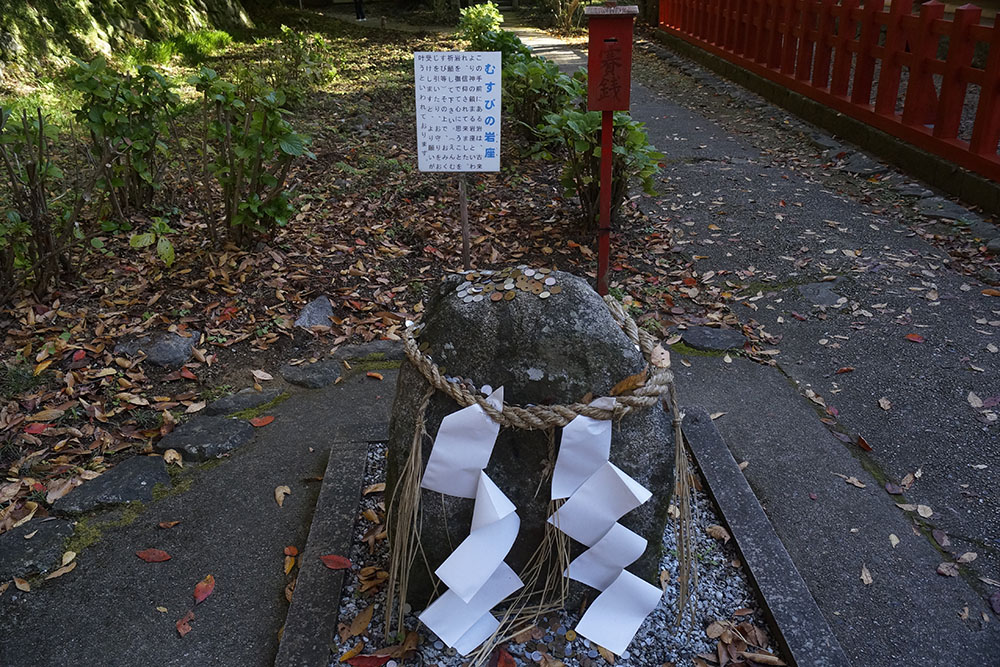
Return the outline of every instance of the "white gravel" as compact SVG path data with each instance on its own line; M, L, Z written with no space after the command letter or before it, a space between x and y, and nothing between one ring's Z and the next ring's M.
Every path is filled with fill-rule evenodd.
M616 659L615 664L624 667L658 667L665 664L691 665L693 656L701 652L715 653L715 641L705 637L704 629L715 619L733 619L733 611L753 608L754 614L739 619L764 624L743 570L732 547L709 537L704 531L708 526L721 523L710 500L702 493L693 491L695 550L698 563L697 612L693 628L688 613L680 626L675 625L678 565L674 553L676 543L669 523L663 539L666 554L660 568L670 573L669 582L660 604L642 625L626 653ZM373 595L359 593L357 573L362 567L373 565L385 568L388 554L385 541L380 542L372 554L361 538L372 524L360 517L355 531L356 540L351 553L352 575L346 579L340 602L340 623L347 625L370 604L375 604L373 619L365 634L342 641L336 637L331 666L344 665L338 659L361 640L365 643L364 654L388 644L383 639L384 592ZM572 630L579 618L574 613L562 613L539 620L541 638L524 643L505 646L519 666L541 662L543 652L571 667L599 666L606 664L592 644L581 636L567 642L566 633ZM469 662L446 647L410 613L405 619L405 626L418 632L421 637L417 655L404 664L446 667L458 667ZM369 449L365 486L384 481L386 446L378 443ZM385 494L377 493L363 497L361 511L379 506ZM398 661L391 661L386 664L393 667Z

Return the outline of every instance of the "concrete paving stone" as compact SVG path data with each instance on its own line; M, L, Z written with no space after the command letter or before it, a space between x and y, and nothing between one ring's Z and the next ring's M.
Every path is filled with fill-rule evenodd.
M831 289L831 283L822 282L820 283L812 283L798 286L798 291L800 295L812 304L816 306L820 306L828 308L846 304L846 299Z
M53 511L66 514L82 513L112 505L135 501L148 502L152 500L154 486L159 483L170 487L170 480L162 456L136 456L118 464L94 479L87 481L53 503Z
M14 577L25 578L35 574L47 572L60 566L66 540L73 532L73 525L69 520L49 518L50 519L33 519L0 535L0 582L8 581Z
M226 416L261 406L271 402L278 398L283 392L279 389L267 389L259 392L252 387L248 387L228 396L219 399L209 404L202 413L206 416Z
M936 218L968 222L971 222L982 219L980 217L966 208L956 203L941 197L930 197L919 200L915 206L916 211L926 216Z
M934 197L934 192L928 189L921 183L910 182L898 184L892 188L898 193L905 196L910 196L920 198Z
M254 434L254 428L246 421L217 416L195 416L158 441L154 445L154 450L161 453L173 448L181 453L185 461L204 461L222 457L250 441Z
M878 162L865 154L858 152L854 152L848 157L840 167L844 171L859 176L870 176L883 173L889 170L888 166Z
M318 389L333 384L342 374L344 368L340 360L327 359L311 363L307 362L295 365L285 364L278 370L283 378L289 383L310 389Z
M711 351L724 351L736 349L742 349L747 340L740 331L714 327L692 326L682 331L682 340L688 345L697 349Z

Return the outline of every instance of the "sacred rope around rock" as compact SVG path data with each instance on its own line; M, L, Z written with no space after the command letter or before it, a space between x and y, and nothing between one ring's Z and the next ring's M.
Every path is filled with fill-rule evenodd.
M683 442L680 411L671 370L652 365L652 355L659 342L648 332L640 328L614 297L605 296L604 301L610 313L626 335L638 346L650 366L650 372L645 384L615 396L615 408L610 410L582 403L544 406L521 406L504 403L498 412L484 397L443 376L432 359L419 350L412 327L405 331L404 346L408 359L430 384L419 406L411 449L389 503L390 521L390 557L385 616L386 637L403 631L403 620L410 571L422 549L420 542L422 442L426 434L424 416L434 390L442 391L462 407L477 404L494 421L502 426L527 430L548 430L550 442L554 442L554 428L564 426L578 415L600 420L620 419L634 410L652 407L662 400L672 414L675 437L675 470L676 534L679 564L678 622L687 606L695 614L690 585L698 580L691 551L691 520L690 505L691 473ZM493 648L535 622L539 616L563 606L567 590L561 576L568 562L569 544L566 536L547 524L543 540L520 576L526 587L511 599L500 628L473 656L473 664L482 664L488 659ZM392 632L392 617L395 612L396 632Z

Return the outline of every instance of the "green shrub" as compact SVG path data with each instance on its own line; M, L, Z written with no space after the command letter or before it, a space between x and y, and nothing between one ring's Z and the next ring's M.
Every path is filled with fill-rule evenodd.
M88 63L77 60L68 72L72 87L83 95L82 106L74 112L78 121L89 131L94 157L101 174L97 187L108 200L115 215L124 222L127 213L148 206L161 184L170 153L164 139L169 133L169 125L177 112L179 98L166 78L150 66L141 65L132 73L122 75L109 68L103 58L99 57Z
M264 41L265 46L270 46L271 56L252 66L237 66L232 75L241 98L246 100L269 90L281 90L289 107L298 106L311 91L327 83L336 76L334 52L331 46L323 36L317 33L303 33L282 25L280 38Z
M537 129L540 139L535 151L540 157L552 159L554 150L565 151L566 162L560 179L567 196L577 196L580 202L585 224L596 227L599 217L601 138L601 111L585 111L585 103L576 108L569 108L557 113L549 114ZM617 217L631 184L639 184L647 194L656 195L654 177L659 171L659 162L665 157L649 143L643 124L632 119L627 113L615 111L613 125L613 173L611 199L612 218Z
M175 260L175 247L167 236L175 232L162 218L154 217L149 232L133 234L129 240L129 245L135 249L139 249L155 245L156 254L163 261L167 268L171 267Z
M489 1L481 4L476 4L460 10L457 35L461 38L474 43L487 33L499 30L503 19L498 7L493 2Z
M53 285L62 274L71 273L70 249L75 238L77 215L90 190L75 183L57 198L53 194L64 179L63 171L50 158L50 144L58 135L58 128L45 120L40 108L32 116L23 110L20 119L14 118L10 110L0 107L0 171L7 186L6 198L0 200L0 303L10 297L19 285L27 284L40 294Z
M490 30L479 35L474 40L470 40L469 51L501 51L502 66L505 68L517 61L531 56L530 50L521 41L517 35L511 32L502 30Z
M503 84L504 104L526 138L535 140L537 127L550 113L556 113L572 105L587 93L579 80L559 71L558 66L546 59L530 57L516 61L503 70Z
M236 85L219 78L214 70L203 67L199 73L188 80L203 94L204 128L202 157L204 174L213 174L222 189L223 217L228 238L244 248L263 235L273 234L276 228L285 225L294 211L284 185L292 159L303 155L314 157L307 149L309 137L295 132L284 117L285 98L281 91L262 91L247 101L240 99Z

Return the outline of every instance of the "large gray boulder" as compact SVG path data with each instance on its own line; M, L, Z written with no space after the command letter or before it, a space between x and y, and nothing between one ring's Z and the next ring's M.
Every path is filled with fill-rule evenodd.
M588 394L605 396L617 382L644 369L646 362L637 348L616 324L602 300L585 281L568 273L552 272L562 290L542 298L528 291L517 291L515 298L466 302L455 292L463 277L447 278L429 300L419 342L447 375L470 379L480 386L504 387L504 400L510 404L566 404L580 401ZM614 425L610 461L654 493L651 500L619 521L649 540L645 554L628 570L656 583L669 502L673 486L673 439L669 416L659 407L634 411ZM520 534L505 562L519 572L540 541L549 511L549 441L546 432L501 429L486 473L516 506L521 520ZM474 501L424 490L421 544L429 566L419 556L411 574L408 602L420 609L432 594L429 572L434 570L469 533ZM389 499L412 443L417 410L428 385L419 370L406 360L400 371L390 427L387 482ZM444 416L459 408L452 400L437 391L426 414L426 432L434 437ZM426 464L433 442L425 437L422 464ZM574 554L583 550L580 544L574 544Z

